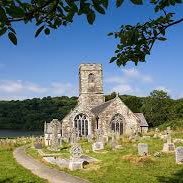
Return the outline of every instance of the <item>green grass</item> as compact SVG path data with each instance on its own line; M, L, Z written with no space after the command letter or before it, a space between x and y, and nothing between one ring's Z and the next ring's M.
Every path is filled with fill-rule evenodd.
M0 183L45 183L46 181L34 175L28 170L24 169L22 166L17 163L13 157L13 147L10 148L10 147L0 146Z
M93 165L89 165L86 169L74 171L70 171L66 169L61 169L64 171L73 175L81 177L90 181L94 183L127 183L125 182L132 183L159 183L157 182L166 183L183 183L183 165L176 165L175 160L174 154L161 154L161 157L157 158L152 155L157 151L160 152L163 147L163 141L159 139L155 139L151 138L150 140L144 140L140 142L148 143L150 156L146 158L142 159L137 155L137 144L133 143L123 142L123 149L114 151L110 151L108 147L106 150L100 153L96 153L92 152L90 144L84 141L82 142L82 146L87 154L100 160L102 160L98 163ZM178 133L172 134L178 138L182 137L182 133L176 132ZM64 150L64 154L70 152L65 150ZM178 145L183 145L182 143Z

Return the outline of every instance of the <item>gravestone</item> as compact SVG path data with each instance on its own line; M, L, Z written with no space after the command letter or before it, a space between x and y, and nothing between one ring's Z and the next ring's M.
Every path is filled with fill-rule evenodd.
M58 119L54 119L50 122L51 132L52 133L51 140L51 146L50 150L54 151L58 151L59 149L59 144L60 146L58 136L58 130L60 126L60 121L59 123Z
M179 164L183 164L183 147L178 147L175 149L175 153L176 163Z
M138 128L132 127L131 126L132 132L130 136L129 135L129 140L133 142L135 142L139 140Z
M83 167L83 159L81 159L81 157L83 153L83 151L80 145L76 143L74 144L73 144L70 150L71 158L70 157L69 168L71 170L75 170L84 168Z
M88 134L87 139L89 143L93 143L93 135L89 135Z
M70 152L71 156L71 159L76 159L80 158L83 153L83 151L80 145L76 143L75 144L71 146Z
M167 153L170 152L174 152L175 148L174 142L173 144L172 142L171 135L171 131L170 127L167 127L166 134L167 135L166 140L168 142L164 143L163 148L163 150L162 151Z
M71 135L70 139L70 143L73 144L77 143L79 135L79 130L76 128L74 126L71 130L70 135Z
M37 149L42 149L42 142L41 138L37 137L35 138L34 147Z
M92 144L92 150L95 151L103 150L104 148L104 143L102 142L96 142Z
M96 142L92 144L92 150L94 151L103 150L104 148L104 144L103 139L104 141L103 137L103 133L102 129L97 129L96 134Z
M148 154L148 144L140 143L138 145L138 154L141 156L147 156Z
M104 138L103 140L104 133L103 135L103 130L101 129L97 129L96 132L96 136L97 142L103 142Z
M152 137L157 138L159 137L159 129L157 127L155 130L154 136Z

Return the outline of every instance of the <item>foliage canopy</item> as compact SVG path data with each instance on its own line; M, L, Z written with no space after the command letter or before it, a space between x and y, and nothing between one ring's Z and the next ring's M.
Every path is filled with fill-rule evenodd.
M22 0L0 0L0 36L7 34L9 39L13 44L17 45L17 40L16 31L14 27L16 22L22 22L26 24L30 22L35 24L38 28L35 33L36 38L43 30L46 35L49 35L52 29L56 29L62 26L67 26L72 23L75 16L85 15L89 24L93 24L95 20L97 13L101 14L105 14L108 8L110 0L28 0L30 1ZM118 31L109 33L108 36L114 36L119 42L116 48L115 55L111 58L110 62L116 62L117 66L126 65L127 62L131 61L136 64L139 62L145 62L146 56L149 55L153 46L156 41L166 41L166 32L168 28L182 22L183 18L181 17L178 19L175 18L175 13L171 12L169 7L171 7L182 4L183 2L182 0L151 0L146 4L154 6L154 13L159 15L156 19L151 19L144 23L140 22L135 25L122 25ZM143 5L145 4L143 0L130 0L131 3L135 5ZM115 0L116 7L118 8L124 4L124 0Z

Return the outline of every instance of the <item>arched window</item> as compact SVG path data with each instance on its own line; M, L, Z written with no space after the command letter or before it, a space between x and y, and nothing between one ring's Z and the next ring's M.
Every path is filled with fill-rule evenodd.
M74 119L74 127L77 128L79 132L79 136L87 136L88 134L88 119L86 115L84 114L78 114Z
M95 81L95 77L93 73L90 73L88 76L88 81L89 83L93 83Z
M118 114L114 115L111 121L111 130L115 132L115 133L119 133L120 135L123 134L123 125L124 119L121 114Z

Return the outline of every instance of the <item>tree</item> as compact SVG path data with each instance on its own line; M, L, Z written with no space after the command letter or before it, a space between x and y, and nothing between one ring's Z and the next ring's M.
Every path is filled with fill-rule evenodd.
M170 110L172 101L166 92L161 90L153 90L155 91L151 92L149 97L147 97L141 109L145 116L147 120L149 125L153 127L156 126L157 126L165 122L169 119L170 119L172 115L170 114Z
M26 24L29 22L34 22L38 28L35 34L36 38L43 30L46 35L49 35L51 29L56 29L62 26L66 26L73 22L74 16L86 15L87 20L90 25L95 21L96 13L104 14L108 8L109 0L31 0L30 2L25 0L0 0L0 36L7 34L12 43L16 45L17 44L16 31L13 25L17 22L23 22ZM177 20L175 18L175 14L170 11L169 7L182 4L183 2L182 0L150 0L148 4L153 5L155 13L160 13L159 18L151 19L144 23L140 23L140 22L135 25L122 25L118 31L107 34L114 37L119 40L115 53L115 56L111 58L110 62L116 62L117 66L126 65L130 60L136 64L140 62L145 62L146 56L150 54L152 48L156 41L165 41L166 39L165 35L168 28L180 23L183 22L183 18L182 17ZM144 5L143 0L131 0L129 1L135 5ZM124 0L115 0L117 8L123 5Z

